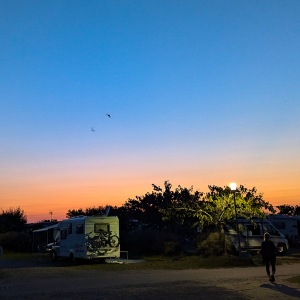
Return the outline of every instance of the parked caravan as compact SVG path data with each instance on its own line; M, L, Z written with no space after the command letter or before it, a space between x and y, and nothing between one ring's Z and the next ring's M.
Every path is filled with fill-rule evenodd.
M274 225L289 241L291 244L296 245L300 243L300 216L291 216L279 214L275 215L269 215L268 217L268 221Z
M55 224L35 230L32 231L32 251L37 252L46 252L48 249L48 245L54 241L53 238L54 229L57 228L57 224L59 223L55 223Z
M112 216L82 216L68 219L61 221L54 230L54 243L50 244L53 257L53 259L60 257L67 257L73 260L78 258L87 259L118 258L120 257L119 226L119 222L118 217Z
M238 218L239 235L238 236L236 229L235 221L226 225L227 235L231 238L235 251L238 252L239 246L239 239L240 241L241 252L242 251L256 252L260 250L262 242L264 238L264 233L268 232L272 240L277 248L278 254L282 255L286 253L289 248L288 242L285 238L282 233L277 230L272 224L265 219L253 219L250 221L246 219L242 218Z

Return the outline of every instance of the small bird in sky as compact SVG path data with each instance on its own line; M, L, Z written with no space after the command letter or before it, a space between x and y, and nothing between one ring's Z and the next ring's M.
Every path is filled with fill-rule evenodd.
M92 126L91 128L91 131L94 132L95 132L95 130Z
M109 114L105 114L110 118L111 118L111 115Z

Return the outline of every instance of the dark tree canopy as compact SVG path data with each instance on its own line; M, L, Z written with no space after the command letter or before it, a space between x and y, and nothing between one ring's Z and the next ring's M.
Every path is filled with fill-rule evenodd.
M69 218L79 216L88 216L99 215L103 215L105 211L105 208L101 206L97 206L99 207L92 207L86 208L84 211L82 208L76 209L71 209L66 213L66 217Z
M194 195L192 188L189 189L179 186L174 190L172 190L172 186L169 181L165 181L163 188L152 183L153 190L151 193L147 193L143 196L136 196L136 199L130 199L122 206L130 215L132 219L136 219L155 228L160 229L174 228L178 224L182 224L194 222L193 216L184 214L181 210L181 208L185 206L187 202L193 203L198 201L200 196L197 191ZM180 209L174 209L177 207Z
M188 189L178 188L182 197L175 198L180 201L174 201L165 214L166 218L177 218L177 220L189 219L193 218L194 222L194 225L202 227L213 225L219 227L226 222L235 218L235 208L236 208L238 217L244 217L248 218L257 217L264 217L268 211L274 213L274 207L263 199L263 194L257 192L256 188L248 189L242 185L236 190L235 194L236 206L234 203L234 195L229 187L220 187L214 185L208 186L209 190L206 194L197 191L193 192L192 188Z
M2 211L0 215L0 232L3 233L11 231L22 231L27 223L27 217L24 211L19 207L15 208L11 208L7 210L2 210Z
M129 199L120 207L113 207L110 214L118 216L124 229L131 220L136 220L145 225L158 229L173 229L179 226L183 226L191 228L199 227L201 228L212 225L220 228L223 224L235 218L235 208L239 217L245 217L249 219L253 217L264 217L269 213L275 213L273 206L268 202L263 199L263 193L258 193L255 187L249 189L242 185L238 187L234 194L228 186L222 187L214 185L209 185L206 193L193 190L193 187L187 188L179 186L174 189L169 181L165 181L162 187L152 183L152 191L142 196L137 196L133 199ZM100 206L83 209L70 209L66 215L68 218L81 215L102 215L105 211L104 207ZM295 206L293 212L295 213L299 207Z
M264 218L268 212L274 213L275 211L273 207L270 203L265 201L262 193L258 193L255 187L249 189L242 185L240 187L234 192L227 186L223 187L213 186L209 186L209 191L205 197L205 201L210 203L208 212L212 217L213 223L217 224L226 222L235 217L235 209L236 207L237 217L244 217L250 219L254 217Z
M280 214L294 216L300 216L300 206L296 205L297 206L286 205L288 204L283 204L275 207L279 210L278 213Z
M153 184L152 185L153 190L142 196L138 196L134 199L128 199L122 207L118 209L117 214L121 214L126 220L135 219L143 223L158 229L174 229L174 226L186 226L190 228L202 227L213 225L218 227L230 220L234 219L235 215L234 195L229 187L208 186L209 192L205 193L193 190L193 187L187 188L180 186L172 190L172 185L169 181L165 181L163 187ZM242 185L235 191L236 201L236 207L238 216L247 218L258 217L264 217L269 212L274 213L275 211L272 205L264 200L262 193L258 193L255 187L249 189Z

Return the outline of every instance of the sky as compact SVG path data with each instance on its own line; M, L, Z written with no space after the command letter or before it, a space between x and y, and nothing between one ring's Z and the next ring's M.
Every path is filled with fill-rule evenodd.
M128 200L152 191L152 184L162 186L167 179L175 188L179 185L203 192L208 192L208 185L226 186L232 181L263 193L265 200L276 206L281 204L300 205L300 82L300 1L252 0L247 1L233 0L56 0L50 1L28 0L0 1L0 210L19 207L25 211L29 223L51 218L64 219L68 210L109 205L121 206Z

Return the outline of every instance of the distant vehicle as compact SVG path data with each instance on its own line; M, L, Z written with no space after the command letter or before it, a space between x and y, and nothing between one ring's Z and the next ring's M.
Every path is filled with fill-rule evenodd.
M268 221L274 226L288 239L290 243L295 244L295 245L300 243L300 216L291 216L279 214L274 214L276 215L269 215L268 217Z
M240 241L241 252L242 251L256 252L260 250L262 242L264 238L264 233L267 232L270 234L272 240L277 248L278 254L283 255L287 252L289 248L289 244L287 240L280 231L279 231L269 222L265 219L257 219L255 218L250 221L246 219L242 218L238 218L239 238L236 229L235 220L231 223L226 224L227 235L231 238L235 252L238 253L239 246L238 243L238 237Z
M119 221L118 217L110 216L81 216L64 220L58 223L57 227L54 230L54 242L48 245L48 250L50 247L54 261L59 257L64 257L69 258L74 261L78 258L87 259L120 258Z

